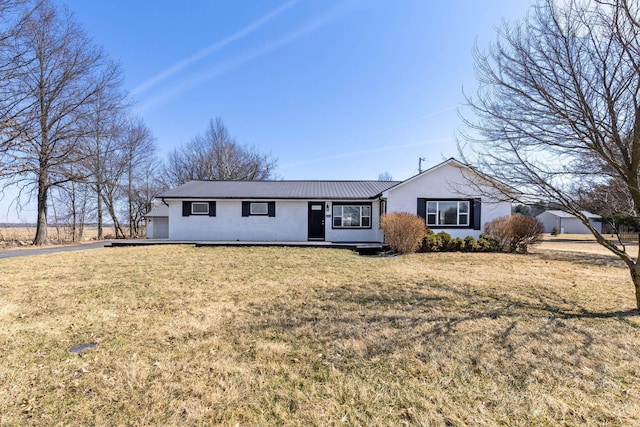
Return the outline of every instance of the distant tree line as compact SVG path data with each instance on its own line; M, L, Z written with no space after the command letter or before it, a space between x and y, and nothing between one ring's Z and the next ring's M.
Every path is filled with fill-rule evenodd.
M64 224L74 242L81 238L86 223L97 223L99 240L105 237L104 223L113 224L113 236L117 238L138 237L142 235L144 215L151 209L154 196L166 188L194 179L268 179L273 171L276 161L253 148L242 146L231 138L221 119L213 120L205 133L171 152L166 163L159 160L153 134L141 118L131 115L131 101L122 85L122 70L86 34L69 9L59 7L51 0L0 0L0 184L2 188L19 188L19 195L11 202L18 210L35 202L37 206L37 224L33 245L43 245L49 242L47 224Z

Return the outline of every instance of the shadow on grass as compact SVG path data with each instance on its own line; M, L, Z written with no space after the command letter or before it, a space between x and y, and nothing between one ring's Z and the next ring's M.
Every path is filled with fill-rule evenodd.
M390 286L381 291L379 287L355 286L324 289L316 293L317 301L275 302L260 307L261 314L250 327L256 334L298 343L306 342L313 346L321 345L327 351L336 355L330 361L336 366L346 366L353 370L361 360L374 360L394 354L415 353L416 347L423 347L415 357L427 360L440 351L463 358L476 359L480 353L496 355L498 359L515 358L518 351L540 352L570 365L576 362L564 360L576 357L593 357L594 334L600 335L599 324L585 323L585 319L615 319L628 326L637 327L629 318L640 315L637 310L624 310L609 312L595 312L580 307L557 294L510 293L430 282L403 286ZM527 370L534 370L533 363Z
M578 252L555 250L541 250L527 255L529 256L533 256L543 260L554 261L562 261L569 262L580 265L598 266L605 267L619 267L626 268L626 266L622 260L612 253L610 254L599 254L584 252Z

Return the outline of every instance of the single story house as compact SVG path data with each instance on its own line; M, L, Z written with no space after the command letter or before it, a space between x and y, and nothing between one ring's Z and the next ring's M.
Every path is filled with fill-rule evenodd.
M511 203L500 198L486 196L492 194L489 179L468 166L454 159L450 159L404 181L191 181L156 196L162 211L153 209L147 217L152 225L149 238L167 238L171 240L215 241L279 242L325 241L339 243L383 243L384 236L379 224L381 215L388 212L409 212L423 217L427 226L437 232L445 230L454 237L480 236L486 222L511 213Z
M579 218L572 214L559 210L548 210L536 216L537 219L543 224L545 233L551 233L555 227L560 234L591 234L591 232L582 222ZM600 233L602 232L602 224L600 216L586 211L582 211L582 214L586 216L589 220L589 224Z

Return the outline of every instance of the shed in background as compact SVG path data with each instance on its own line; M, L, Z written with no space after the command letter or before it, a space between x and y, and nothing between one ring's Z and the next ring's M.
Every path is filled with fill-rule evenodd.
M583 224L581 220L574 215L560 210L548 210L536 216L536 217L544 226L544 233L551 233L555 226L560 234L591 234L590 230ZM602 231L602 224L600 216L586 211L581 211L589 220L591 226L601 233Z

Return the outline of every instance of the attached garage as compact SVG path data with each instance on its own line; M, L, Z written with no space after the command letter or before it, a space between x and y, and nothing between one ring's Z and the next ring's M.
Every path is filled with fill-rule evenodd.
M145 216L146 220L146 230L147 238L152 239L169 239L169 211L168 207L164 205L161 205L154 208Z

